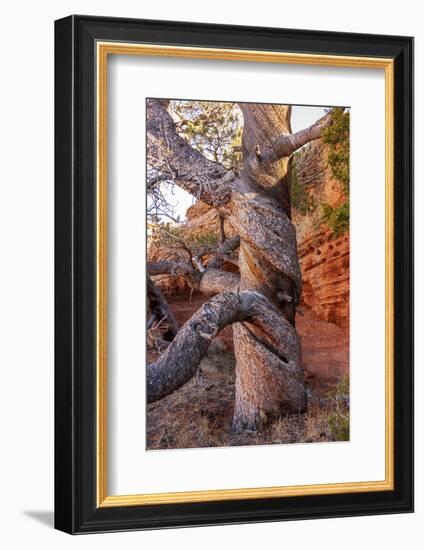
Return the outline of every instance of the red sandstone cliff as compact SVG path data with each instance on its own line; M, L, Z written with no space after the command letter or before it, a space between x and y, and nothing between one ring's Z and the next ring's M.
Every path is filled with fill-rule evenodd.
M339 182L334 179L327 165L327 155L325 147L319 140L302 149L296 160L296 167L299 184L303 187L316 205L316 211L303 216L294 210L293 215L293 222L297 230L299 259L302 271L303 285L302 301L321 319L332 322L342 327L348 327L349 323L349 232L337 237L327 228L320 218L320 205L326 203L333 207L338 207L346 200Z
M298 250L303 280L303 287L302 300L320 319L332 322L342 327L348 327L349 323L349 236L345 235L335 238L329 230L324 228L308 234L299 245Z

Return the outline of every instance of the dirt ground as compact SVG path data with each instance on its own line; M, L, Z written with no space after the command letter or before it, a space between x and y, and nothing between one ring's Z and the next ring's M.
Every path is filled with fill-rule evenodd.
M234 404L234 374L235 360L232 352L210 351L205 357L196 376L181 388L169 396L148 406L147 415L147 446L148 450L161 449L215 447L238 445L253 445L325 442L349 439L348 390L344 381L333 390L324 390L308 389L308 408L306 413L287 416L278 420L258 433L249 433L241 435L231 435L230 430Z

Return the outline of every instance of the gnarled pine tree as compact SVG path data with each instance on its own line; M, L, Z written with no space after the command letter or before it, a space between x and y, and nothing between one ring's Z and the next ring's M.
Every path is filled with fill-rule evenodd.
M155 179L170 180L207 204L216 208L232 227L237 236L223 241L215 252L215 259L205 268L191 258L186 262L165 261L147 265L150 275L162 273L184 274L190 285L212 296L179 331L167 349L147 370L147 392L149 403L158 400L173 392L193 376L212 339L227 325L232 324L236 362L235 408L232 431L257 430L267 418L304 410L306 400L300 343L295 327L295 311L301 295L301 274L297 254L295 229L291 221L290 190L291 154L311 140L318 139L332 119L328 113L310 127L293 134L290 125L291 106L240 103L243 119L242 147L243 165L239 174L225 168L219 163L209 160L178 134L174 121L167 110L168 102L159 100L147 100L148 157L155 167ZM239 276L219 269L219 258L232 253L239 246Z

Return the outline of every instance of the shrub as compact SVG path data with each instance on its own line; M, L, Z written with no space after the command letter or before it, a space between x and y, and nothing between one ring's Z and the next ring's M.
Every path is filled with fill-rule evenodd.
M328 424L330 431L332 437L334 441L349 441L349 415L344 415L336 412L328 416Z
M205 247L214 247L219 241L219 235L217 231L210 230L206 230L190 236L186 234L184 226L176 226L170 223L163 223L151 224L151 233L148 237L157 244L155 245L171 249L191 250L194 255L201 249Z
M328 153L328 164L334 177L341 182L345 195L349 197L349 163L350 149L349 126L349 111L339 108L335 108L331 111L332 117L332 123L324 130L322 138L323 142L327 145Z
M328 416L327 420L329 429L331 436L334 441L348 441L350 433L349 408L349 379L347 376L343 376L340 380L336 390L328 393L328 399L334 404L334 409Z
M219 236L217 232L212 230L208 231L205 231L201 233L199 233L193 236L191 240L192 240L193 244L204 245L212 245L217 244L219 240Z
M333 208L327 203L322 204L322 212L323 218L325 222L328 227L333 233L335 237L339 236L349 230L349 202L347 201L338 207Z
M332 175L341 183L346 200L343 204L338 207L334 208L325 203L322 206L323 219L329 229L333 231L334 236L338 236L349 230L349 161L350 149L349 126L349 112L341 108L335 108L331 111L332 119L331 124L324 130L322 138L323 142L327 145L328 155L328 164L331 170Z

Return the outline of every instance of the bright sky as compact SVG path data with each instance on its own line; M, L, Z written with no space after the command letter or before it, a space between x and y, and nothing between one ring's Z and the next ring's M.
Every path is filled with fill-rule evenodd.
M309 126L324 115L325 113L324 107L300 106L293 106L292 109L292 118L291 116L292 131L296 132L300 130Z
M293 106L291 122L292 126L292 131L296 132L309 126L325 114L324 107L302 106ZM175 214L184 220L187 209L195 202L195 198L187 192L176 186L173 187L173 193L171 193L171 186L167 186L167 190L163 189L163 194L168 198L168 202L175 207Z

